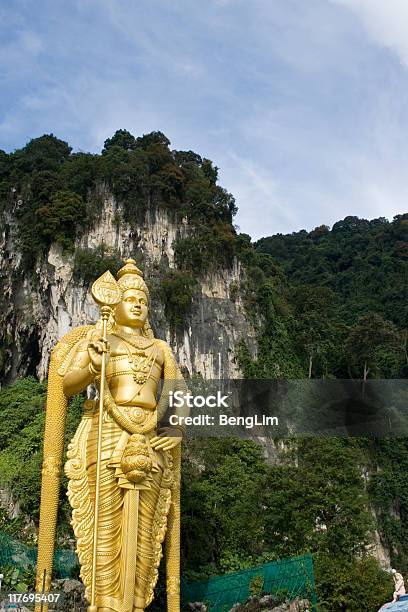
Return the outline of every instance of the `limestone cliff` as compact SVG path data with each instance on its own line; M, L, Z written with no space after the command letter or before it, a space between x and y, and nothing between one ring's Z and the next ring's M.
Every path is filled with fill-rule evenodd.
M12 212L7 213L0 243L0 271L3 329L3 363L4 379L8 382L20 376L35 374L42 380L46 375L50 350L57 340L72 327L93 322L98 318L98 310L93 301L87 284L73 278L75 252L63 253L61 247L52 244L45 259L36 262L34 274L26 274L21 264L22 258L18 248L17 233ZM184 371L190 375L199 374L206 378L235 378L241 375L235 359L235 349L240 339L245 339L252 351L256 350L255 332L246 317L239 289L243 281L244 272L235 260L231 269L221 268L212 271L201 278L183 332L177 335L171 334L162 303L154 296L151 305L151 323L156 335L170 343ZM120 209L108 187L101 185L98 194L102 203L101 214L90 230L77 236L74 249L93 248L103 245L125 258L137 255L142 262L147 283L152 273L160 283L157 270L175 267L173 245L175 238L189 236L191 229L185 218L179 219L163 208L148 208L141 224L131 226L121 220ZM232 297L231 286L235 290Z

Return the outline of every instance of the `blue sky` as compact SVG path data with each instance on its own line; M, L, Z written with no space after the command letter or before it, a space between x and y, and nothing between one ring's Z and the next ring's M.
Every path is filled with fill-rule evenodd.
M239 209L236 224L253 238L328 224L351 214L367 218L388 217L408 211L408 1L402 0L146 0L5 0L0 6L0 148L10 151L24 145L29 139L50 132L69 142L75 150L100 151L106 138L122 127L137 135L154 130L164 131L176 149L190 149L213 160L220 169L220 183L235 195Z

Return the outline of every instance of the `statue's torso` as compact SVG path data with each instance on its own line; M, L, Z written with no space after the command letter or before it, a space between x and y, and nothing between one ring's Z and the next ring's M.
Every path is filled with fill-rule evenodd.
M129 339L124 335L120 337L112 334L108 338L110 346L110 356L106 371L108 384L113 398L117 404L124 405L139 406L145 408L152 409L156 408L156 397L160 378L162 373L164 356L160 341L156 339L150 339L139 337Z

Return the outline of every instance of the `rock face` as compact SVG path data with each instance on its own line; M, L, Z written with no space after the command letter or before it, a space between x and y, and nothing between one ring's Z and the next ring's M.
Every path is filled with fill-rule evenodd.
M267 594L260 597L256 596L250 597L245 603L241 604L238 603L231 608L229 612L305 612L309 612L311 608L310 602L306 599L302 599L296 598L292 601L286 601L281 603L277 603L278 599L275 595ZM205 612L206 608L204 608L204 612Z
M92 323L98 319L98 310L91 297L89 287L73 279L74 254L63 254L59 247L51 245L46 261L37 264L34 275L26 275L21 268L21 255L18 250L16 229L11 215L6 221L0 245L0 272L3 339L3 350L1 355L6 383L26 374L35 374L42 380L46 375L50 351L58 339L72 327ZM198 374L206 378L236 378L241 375L235 359L235 350L239 340L244 339L252 350L256 352L255 331L246 319L239 289L243 281L243 272L238 262L234 262L232 269L217 269L205 276L193 300L192 308L183 333L176 337L172 336L164 315L163 305L157 300L151 304L151 324L157 337L165 339L170 343L183 370L190 375ZM185 218L177 222L167 210L153 208L148 209L142 223L135 229L120 221L122 215L112 194L102 185L99 193L102 203L102 209L97 223L87 233L77 237L75 249L94 248L102 245L120 254L124 259L139 253L144 263L144 275L148 285L151 271L175 267L173 243L176 238L188 235L192 231ZM234 286L234 300L230 295Z
M19 515L20 511L20 507L19 503L14 500L11 492L6 489L0 489L0 508L2 508L6 511L8 518L13 519Z
M373 535L373 542L368 548L369 553L377 559L385 571L391 567L390 551L384 543L381 538L379 531L376 529ZM375 517L375 513L373 512L373 513Z

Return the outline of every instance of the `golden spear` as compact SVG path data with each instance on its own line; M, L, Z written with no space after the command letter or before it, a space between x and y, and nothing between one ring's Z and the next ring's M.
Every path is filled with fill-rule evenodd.
M97 550L99 509L102 438L103 412L104 406L104 390L106 370L106 351L103 351L102 356L99 391L99 415L98 430L97 453L94 521L93 538L93 553L92 570L91 593L91 600L90 604L87 608L88 612L97 612L96 597ZM115 279L109 271L107 271L93 283L91 291L94 299L100 308L102 323L102 333L103 341L107 342L107 323L112 310L121 300L121 291Z

